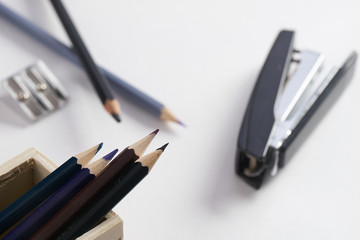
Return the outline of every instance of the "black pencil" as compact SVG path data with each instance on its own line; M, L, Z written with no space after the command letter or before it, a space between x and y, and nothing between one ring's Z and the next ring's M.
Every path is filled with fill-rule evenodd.
M114 97L107 79L104 75L102 71L99 70L81 38L77 30L65 8L61 1L62 0L50 0L69 37L73 45L75 51L87 73L99 97L103 104L106 111L113 116L116 121L120 122L120 106L118 101Z
M102 143L101 143L87 150L72 157L55 170L20 197L0 212L0 234L4 232L14 224L26 215L58 189L65 183L91 160L94 156L102 147Z
M152 133L124 149L101 173L86 186L67 204L40 229L33 235L31 239L48 240L53 240L55 236L59 234L66 225L65 224L75 217L88 202L97 197L98 193L116 179L122 172L130 167L137 160L141 157L158 131L158 129Z
M39 229L58 211L82 189L89 182L104 169L116 153L117 149L96 161L90 164L83 168L71 178L54 193L23 220L1 240L13 240L28 239Z
M82 209L80 213L73 218L70 223L65 224L67 227L58 235L56 239L74 239L92 228L119 202L148 174L165 149L168 144L165 145L153 152L139 159L124 173L120 175L110 184L103 190L98 193L97 197L90 202Z

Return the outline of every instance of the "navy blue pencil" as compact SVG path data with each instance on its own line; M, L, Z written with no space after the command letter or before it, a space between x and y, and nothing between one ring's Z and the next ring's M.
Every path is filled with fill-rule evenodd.
M121 173L103 189L99 192L97 196L85 205L78 214L73 217L69 222L65 223L59 234L55 237L52 237L51 240L55 239L58 240L68 240L77 238L92 228L114 207L149 173L167 146L168 144L165 145L150 153L140 158L127 169ZM39 240L46 240L43 238L33 238Z
M4 4L0 3L0 16L20 29L44 45L69 61L80 67L82 66L73 50L37 26L5 6ZM141 91L105 69L99 66L99 69L101 69L106 77L121 96L126 98L135 104L141 107L145 110L164 121L169 121L176 122L183 126L183 123L177 119L165 105L152 97Z
M67 182L58 190L53 194L43 203L13 229L2 239L4 240L15 240L28 239L38 230L69 201L88 183L97 175L102 171L117 152L118 150L116 149L102 158L94 162L82 169L77 173Z
M89 162L94 156L102 147L102 143L99 144L83 152L72 157L54 171L16 200L6 208L0 212L0 235L4 232L14 224L20 220L57 190L64 184L84 166L88 164Z

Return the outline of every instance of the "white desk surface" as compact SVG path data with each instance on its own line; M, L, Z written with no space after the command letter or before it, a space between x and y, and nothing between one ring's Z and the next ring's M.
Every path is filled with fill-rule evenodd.
M30 147L35 147L59 165L70 156L102 141L104 145L100 155L117 148L122 149L158 127L161 131L148 149L153 150L168 141L170 145L149 176L140 184L114 209L124 220L125 237L130 240L211 239L359 239L360 192L359 101L360 84L358 70L341 96L307 139L290 162L273 181L256 192L234 174L234 161L237 137L247 102L258 73L278 32L282 29L296 30L296 48L319 50L340 64L351 50L360 50L359 5L356 1L281 1L194 0L173 1L161 0L113 1L66 0L66 4L83 37L97 62L164 103L186 124L187 128L163 123L119 96L123 112L123 122L118 124L106 114L84 72L66 61L0 18L0 78L2 79L39 58L43 59L63 82L71 96L70 104L60 111L34 124L27 124L1 100L0 105L0 164ZM21 0L1 0L6 4L68 43L66 35L49 1Z

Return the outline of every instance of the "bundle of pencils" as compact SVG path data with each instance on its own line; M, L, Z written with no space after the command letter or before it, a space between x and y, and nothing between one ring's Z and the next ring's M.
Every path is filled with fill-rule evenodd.
M106 214L132 190L149 172L166 147L167 144L144 156L143 154L159 130L155 131L126 148L114 158L117 149L89 165L89 162L102 147L102 143L90 149L71 158L0 213L0 230L4 240L27 239L74 239L88 231L101 221Z

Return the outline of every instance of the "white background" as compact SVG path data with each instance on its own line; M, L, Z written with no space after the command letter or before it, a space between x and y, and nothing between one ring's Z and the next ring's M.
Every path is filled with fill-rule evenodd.
M212 239L360 239L360 193L359 100L360 80L357 72L347 88L288 164L275 179L258 191L253 190L234 174L234 162L237 137L244 111L259 70L276 36L281 29L296 30L296 48L321 51L340 64L351 50L359 50L360 42L359 25L360 21L359 4L352 0L331 1L189 0L176 1L162 0L101 0L69 0L64 2L95 59L117 75L166 104L187 125L186 129L171 123L164 123L119 96L123 111L121 124L117 124L104 110L84 72L66 61L0 18L0 78L3 79L39 58L43 59L63 82L71 96L70 104L60 111L34 124L27 123L4 102L0 101L0 164L30 147L35 147L59 165L69 157L103 141L102 155L116 148L122 149L157 128L161 131L148 149L152 151L167 141L170 145L149 176L113 209L124 219L125 238L131 240ZM67 43L68 39L49 1L21 0L1 1Z

